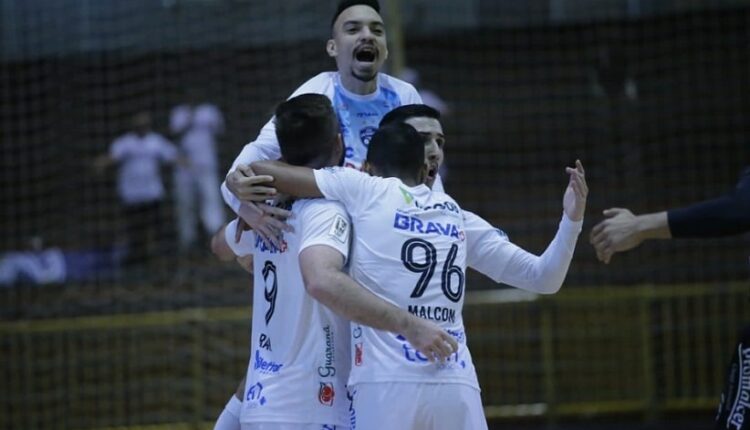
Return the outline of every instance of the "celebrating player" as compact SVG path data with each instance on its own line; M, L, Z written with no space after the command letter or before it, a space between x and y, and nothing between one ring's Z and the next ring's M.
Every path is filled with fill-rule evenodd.
M379 13L378 0L346 0L340 2L332 20L332 38L326 42L326 50L329 56L335 59L338 71L322 73L305 82L291 96L307 93L323 94L331 99L338 118L345 147L345 166L359 168L367 153L367 146L383 115L392 109L403 104L421 103L421 99L412 85L379 72L388 55L385 25ZM222 193L227 204L265 238L272 241L284 227L282 222L258 211L254 201L264 201L273 195L274 190L257 184L263 181L253 177L247 165L253 161L278 159L280 155L279 145L274 132L274 123L271 119L262 129L256 140L245 146L234 162L222 188ZM261 205L268 213L283 217L289 213ZM442 185L438 180L437 188L442 189Z
M339 204L321 199L296 201L291 208L295 216L290 222L296 231L283 234L282 247L268 246L254 235L245 234L238 245L233 240L235 220L226 230L230 236L221 241L238 256L253 252L255 284L251 356L243 395L241 416L242 428L304 429L325 426L348 426L349 408L345 387L349 365L348 319L384 330L401 333L424 354L437 359L445 358L455 351L456 341L446 332L433 323L415 316L379 298L357 284L343 272L349 245L349 217ZM283 159L295 164L319 167L337 164L343 150L338 134L338 125L329 100L323 95L305 94L291 99L278 107L275 118ZM306 279L303 286L300 264ZM314 298L326 305L322 307Z
M468 253L483 267L490 267L471 249L470 236L480 237L466 230L463 212L455 201L444 193L433 191L423 184L428 169L425 163L425 140L412 126L398 123L380 128L371 141L364 169L378 177L349 169L314 170L289 166L276 162L252 163L256 173L271 175L278 191L309 197L323 196L342 202L350 214L357 235L352 247L351 275L358 282L378 295L410 311L437 322L459 341L459 350L445 363L435 363L415 349L405 337L357 324L352 329L353 366L350 381L357 429L382 428L407 429L419 426L426 428L486 428L476 375L466 343L461 314L464 294L465 270ZM565 210L561 238L549 254L560 253L560 248L572 250L582 221L587 191L581 164L577 162L577 169L569 169L571 178L564 202ZM523 276L538 265L521 249L495 245L493 254L504 258L491 273L503 279L509 270ZM395 413L392 405L401 406Z

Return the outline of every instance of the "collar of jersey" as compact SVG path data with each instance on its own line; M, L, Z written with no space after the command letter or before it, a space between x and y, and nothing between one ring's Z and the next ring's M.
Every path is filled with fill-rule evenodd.
M377 83L376 90L372 93L364 95L356 94L346 89L341 82L339 72L336 72L335 81L336 81L336 85L341 93L348 98L355 100L362 101L369 101L375 99L379 96L381 92L380 83L380 73L378 73L377 78Z

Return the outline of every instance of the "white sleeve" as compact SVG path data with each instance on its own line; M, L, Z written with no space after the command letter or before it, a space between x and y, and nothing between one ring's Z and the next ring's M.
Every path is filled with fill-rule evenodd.
M376 181L381 178L374 178L366 173L354 169L341 167L331 167L327 168L314 170L316 184L325 198L331 200L338 201L342 203L349 213L355 216L369 203L368 196L372 196L372 190L377 187Z
M243 232L240 239L239 243L235 242L235 235L238 219L233 219L226 227L224 231L225 240L227 244L237 257L242 257L253 253L254 245L254 233L249 230Z
M408 83L409 87L409 91L406 92L403 102L404 105L411 104L423 104L423 101L421 97L415 87Z
M272 117L263 127L255 140L245 145L240 153L233 162L227 174L231 173L241 164L250 164L257 161L268 160L278 160L281 156L280 147L276 136L274 118ZM327 95L330 90L330 74L324 72L310 79L294 91L289 97L290 98L306 93L314 93ZM239 212L241 201L226 187L226 181L223 181L221 187L222 196L228 206L232 208L235 213Z
M485 221L475 215L465 211L465 213L482 220L471 219L466 223L467 245L467 265L484 274L497 282L502 282L514 287L542 294L552 294L560 289L567 273L574 251L578 236L582 228L582 221L574 222L563 214L557 233L541 256L532 254L510 242L504 234L500 234Z
M351 223L347 212L340 203L320 199L310 202L302 215L299 251L311 246L320 245L328 246L336 250L343 256L345 264L347 262L350 242Z

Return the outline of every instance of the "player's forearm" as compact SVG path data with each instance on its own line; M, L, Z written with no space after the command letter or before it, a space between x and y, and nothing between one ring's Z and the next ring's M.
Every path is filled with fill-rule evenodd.
M653 239L668 239L672 237L671 234L668 221L667 212L663 211L664 212L649 213L636 216L635 234L642 240Z
M226 204L238 215L241 203L239 198L235 194L236 190L233 188L233 184L228 180L230 175L241 165L247 165L257 161L279 158L279 154L278 145L275 140L275 137L270 134L264 129L255 141L245 145L234 161L227 173L221 187L221 194ZM269 127L267 123L266 127Z
M572 222L567 216L563 215L557 233L544 252L540 256L536 256L522 249L518 248L511 258L503 274L500 278L503 282L515 287L542 294L552 294L559 291L567 274L574 252L578 237L582 227L582 221Z
M300 198L312 198L323 197L316 183L314 174L312 169L307 167L294 166L278 161L260 161L251 164L251 169L258 175L268 175L273 177L273 180L270 184L280 193Z
M412 315L405 311L377 296L360 285L345 273L331 270L325 275L310 283L306 282L307 291L317 300L341 316L351 321L377 329L397 333L402 333L406 330Z

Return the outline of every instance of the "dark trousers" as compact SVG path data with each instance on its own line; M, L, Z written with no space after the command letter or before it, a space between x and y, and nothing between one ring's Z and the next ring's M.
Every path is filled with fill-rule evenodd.
M154 201L152 202L126 205L124 209L126 221L126 228L128 247L126 262L130 265L139 265L147 263L156 253L160 243L164 238L161 233L163 230L162 201Z

